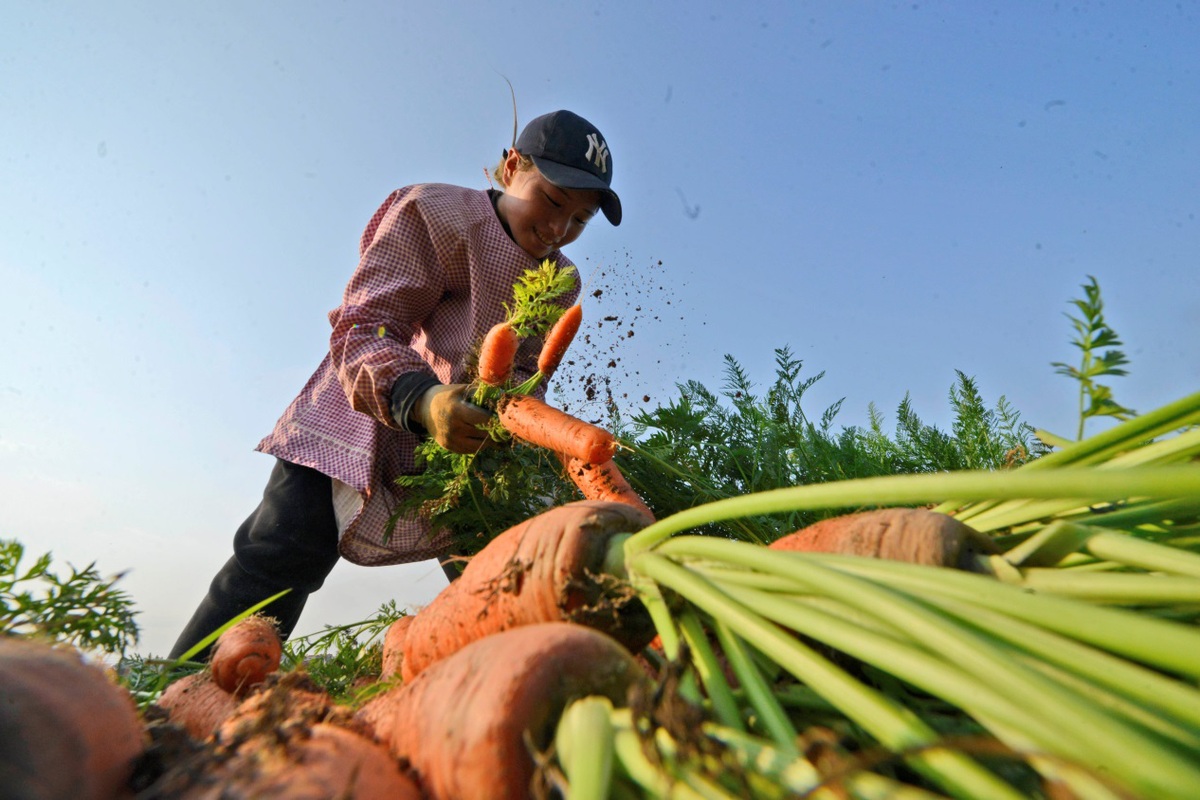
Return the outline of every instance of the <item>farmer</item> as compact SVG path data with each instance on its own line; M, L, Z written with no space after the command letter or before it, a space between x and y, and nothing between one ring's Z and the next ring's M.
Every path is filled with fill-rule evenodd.
M441 184L413 185L393 191L370 219L360 240L360 260L338 307L328 314L332 329L329 352L271 432L256 449L277 458L259 505L234 534L233 555L220 570L169 654L175 659L237 614L286 588L292 591L263 610L278 619L285 638L294 629L309 594L320 588L340 556L360 565L393 565L444 556L449 545L445 534L418 520L400 520L388 538L385 527L400 499L395 477L415 472L414 449L427 436L455 453L473 453L486 442L482 425L491 413L468 401L465 356L490 327L504 319L517 279L548 257L564 267L573 265L560 250L577 239L599 211L614 225L621 223L621 204L611 185L613 162L606 140L594 125L572 112L561 110L532 119L492 172L502 190L479 190ZM537 346L519 350L513 374L522 381L536 370ZM575 303L576 289L563 305Z

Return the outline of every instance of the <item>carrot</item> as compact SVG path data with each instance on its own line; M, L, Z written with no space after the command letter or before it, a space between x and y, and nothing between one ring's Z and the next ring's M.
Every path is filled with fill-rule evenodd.
M282 656L282 641L274 622L270 618L254 615L242 620L221 634L216 643L210 661L213 677L218 686L230 693L243 696L254 686L262 682L267 675L278 669Z
M920 564L971 569L977 552L995 552L995 547L985 537L952 517L925 509L889 508L845 515L821 521L777 540L770 545L771 549L832 553L880 558Z
M421 793L383 746L373 741L364 725L354 720L351 708L336 705L301 671L278 674L248 697L192 758L175 760L143 795L149 798L170 797L185 800L264 800L344 798L418 800Z
M616 451L616 440L610 432L581 420L530 395L507 395L496 408L503 427L516 438L592 464L602 464L612 458Z
M580 326L582 319L582 308L579 303L567 308L550 329L545 338L538 358L538 371L548 378L556 370L569 347Z
M586 499L619 502L625 503L643 512L649 522L655 521L654 515L624 477L614 461L610 460L598 465L589 464L577 458L559 455L560 459L563 463L567 473Z
M185 676L171 683L157 700L156 704L167 711L171 722L180 726L194 739L201 741L207 740L227 718L234 714L238 706L238 698L215 683L211 673L207 670Z
M654 628L642 603L603 574L606 556L616 536L641 529L649 522L642 512L624 503L580 501L548 510L501 533L468 562L461 575L415 616L406 631L401 675L407 682L431 665L475 641L510 628L550 621L569 621L604 631L635 652L654 636Z
M76 650L0 635L0 796L15 798L93 799L127 797L135 761L145 747L141 723L130 694L113 683L101 668L85 662Z
M407 632L414 619L413 615L407 615L399 618L387 629L382 645L382 665L380 679L384 680L400 674Z
M510 374L519 345L519 339L515 329L507 322L501 322L492 327L485 336L480 346L478 364L478 375L481 383L494 386L503 384Z
M210 763L208 771L184 780L191 784L187 790L171 792L168 796L188 800L324 800L334 798L341 800L421 800L422 796L416 784L405 775L385 747L362 735L330 723L319 722L310 726L284 727L275 735L263 734L242 744L222 760Z
M530 750L545 752L564 707L574 699L597 694L625 706L631 688L648 680L640 666L618 642L600 632L569 623L553 622L521 627L482 638L425 671L420 676L367 702L357 715L395 755L409 763L426 796L435 800L473 800L477 798L523 798L536 795L531 786L536 768Z

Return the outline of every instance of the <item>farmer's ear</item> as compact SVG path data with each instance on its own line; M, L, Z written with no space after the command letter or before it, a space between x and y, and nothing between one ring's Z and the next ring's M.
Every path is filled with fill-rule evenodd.
M521 157L520 153L514 148L510 148L503 162L503 182L506 187L509 184L519 169Z

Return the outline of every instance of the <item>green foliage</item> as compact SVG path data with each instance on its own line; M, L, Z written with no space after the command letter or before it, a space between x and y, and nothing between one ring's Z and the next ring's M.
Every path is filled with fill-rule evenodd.
M1086 296L1072 301L1082 316L1078 317L1067 314L1078 336L1071 342L1080 350L1081 359L1078 367L1062 362L1052 362L1057 373L1076 380L1080 384L1078 439L1083 438L1085 424L1088 419L1107 416L1126 421L1137 413L1114 401L1111 387L1097 383L1096 379L1106 376L1123 376L1129 374L1122 367L1129 363L1124 353L1115 348L1122 344L1115 331L1108 326L1103 316L1103 304L1097 279L1088 275L1088 282L1082 285Z
M382 660L382 640L391 624L404 615L392 600L381 606L372 617L355 623L336 626L326 626L321 632L291 639L285 643L282 670L288 671L303 665L311 679L338 700L348 699L356 693L356 682L360 679L375 684L380 673Z
M556 263L546 259L536 268L527 271L514 287L514 303L506 308L508 321L513 327L520 338L544 335L564 311L558 300L577 286L576 271L573 267L559 269Z
M471 555L504 530L552 506L576 499L558 461L545 450L512 442L498 442L474 454L464 455L450 453L432 440L425 440L415 452L419 474L398 477L397 482L409 491L392 522L409 515L423 515L437 527L449 530L453 540L452 553Z
M973 379L960 371L948 397L955 417L950 432L924 423L913 409L908 395L898 406L895 434L885 432L883 415L871 404L868 427L833 428L842 400L830 405L814 422L803 409L803 396L825 373L802 378L802 363L785 347L777 350L775 379L761 395L735 358L726 355L725 383L719 395L693 380L678 386L680 398L652 411L639 413L624 425L624 436L637 440L633 452L620 463L626 476L660 518L709 501L783 487L873 476L968 469L1001 469L1019 465L1045 452L1032 430L1002 396L994 408L987 408ZM765 542L817 520L811 512L795 512L791 515L717 523L704 532ZM845 510L831 510L821 516L832 516Z
M28 569L21 570L26 548L16 540L0 540L0 635L40 638L74 645L84 650L118 654L137 640L138 632L133 603L124 590L115 587L122 575L105 578L96 571L94 563L81 570L72 567L64 577L51 569L51 553L42 554Z

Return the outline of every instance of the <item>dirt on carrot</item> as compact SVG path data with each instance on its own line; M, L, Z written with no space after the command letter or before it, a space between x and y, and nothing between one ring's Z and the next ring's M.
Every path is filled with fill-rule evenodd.
M567 474L580 490L585 499L625 503L644 513L648 523L655 521L654 514L630 485L612 459L597 465L587 463L577 458L559 455Z
M633 651L640 650L655 634L646 610L624 583L605 575L603 567L610 542L615 536L639 530L649 522L642 512L625 503L581 501L553 508L501 533L468 562L463 574L416 614L407 630L401 671L405 681L474 641L506 629L543 622L566 620L604 631Z
M180 726L194 739L203 741L212 736L222 722L234 713L238 706L239 699L216 683L210 671L204 670L181 678L168 685L156 702L159 707L166 710L170 721Z

